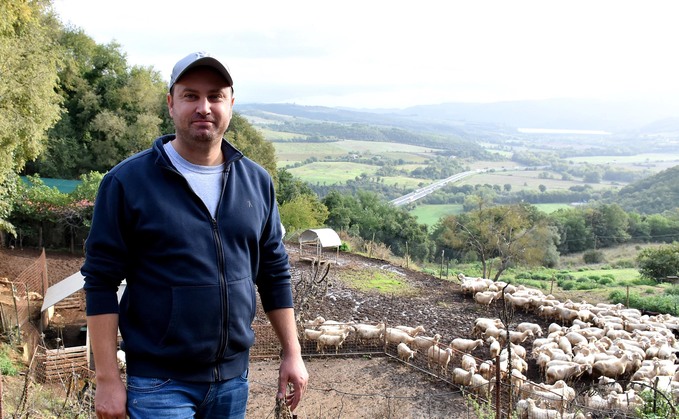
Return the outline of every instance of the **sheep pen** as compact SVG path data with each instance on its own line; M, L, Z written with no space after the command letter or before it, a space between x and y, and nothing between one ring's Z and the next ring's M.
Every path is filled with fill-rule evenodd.
M448 281L392 265L385 261L342 253L337 264L332 266L324 296L307 300L302 312L302 320L310 321L318 316L341 323L373 323L384 322L388 327L409 326L422 326L425 330L417 338L439 336L438 344L447 346L456 338L477 339L474 328L476 319L498 317L497 300L489 306L477 303L471 295L462 293L460 283L456 277ZM472 406L459 389L432 375L419 370L415 366L427 363L426 349L420 349L408 364L398 361L394 344L392 358L374 354L362 354L356 349L354 338L350 335L339 349L339 356L335 356L335 346L325 347L325 355L316 354L316 344L304 343L305 357L310 374L310 382L305 398L296 411L299 418L340 417L475 417ZM248 406L248 417L274 417L276 382L278 361L274 355L267 358L253 357L250 373L251 395ZM407 294L360 291L340 279L355 272L375 274L386 271L394 273L407 286ZM552 320L539 317L537 312L516 310L513 321L517 325L525 322L540 325L546 336ZM290 251L292 265L293 281L299 281L309 269L309 263L299 262L293 247ZM526 376L534 382L545 382L535 360L529 359ZM472 355L479 359L487 359L489 355L489 343L473 349ZM461 363L461 357L453 357L447 370L450 374ZM63 274L50 261L48 255L48 269L50 276ZM256 315L255 326L265 324L266 318L261 309ZM530 337L524 343L528 351L536 337ZM69 269L80 266L69 259ZM12 277L13 273L0 272L0 276ZM13 251L1 250L11 255ZM258 345L263 341L258 337Z

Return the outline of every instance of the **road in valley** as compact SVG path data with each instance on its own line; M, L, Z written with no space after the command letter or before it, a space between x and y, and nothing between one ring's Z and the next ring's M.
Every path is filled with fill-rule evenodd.
M451 182L455 182L475 174L481 173L486 171L486 169L478 169L476 170L468 171L459 173L442 180L438 180L430 184L393 200L389 202L396 206L401 206L415 201L422 198L427 195Z

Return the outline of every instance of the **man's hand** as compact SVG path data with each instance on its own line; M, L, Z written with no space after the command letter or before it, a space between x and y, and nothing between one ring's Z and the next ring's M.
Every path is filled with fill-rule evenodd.
M127 400L126 389L121 379L114 379L108 380L97 380L95 395L95 405L96 417L99 419L126 419L126 404Z
M284 355L281 362L279 373L279 382L277 399L285 399L286 404L293 410L295 409L301 400L306 389L308 381L308 373L302 359L301 355L297 354L292 356ZM288 383L292 384L292 391L286 392Z

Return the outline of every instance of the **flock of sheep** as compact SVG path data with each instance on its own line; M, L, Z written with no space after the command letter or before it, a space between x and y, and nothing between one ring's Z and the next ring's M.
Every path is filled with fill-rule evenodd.
M561 302L539 290L480 278L460 276L462 291L472 296L477 303L487 305L502 299L515 310L531 311L542 317L549 326L546 331L537 323L523 322L510 331L499 318L483 317L475 319L471 338L455 338L448 344L441 343L442 335L426 336L424 326L403 326L387 327L384 322L376 324L337 322L320 317L304 323L303 340L316 342L316 351L323 353L331 347L336 354L351 335L356 344L383 344L405 362L425 362L428 369L489 401L499 373L503 383L511 383L520 418L585 417L588 411L612 410L631 413L644 404L639 394L643 388L655 386L679 401L679 372L675 363L679 347L674 332L679 329L679 319L668 315L644 315L638 310L625 308L621 305ZM585 394L573 409L576 393L572 383L581 376L599 384L600 391ZM533 382L526 377L531 357L545 381L539 383ZM627 379L631 383L623 388L619 379ZM578 413L564 412L568 407ZM484 354L480 359L472 354Z

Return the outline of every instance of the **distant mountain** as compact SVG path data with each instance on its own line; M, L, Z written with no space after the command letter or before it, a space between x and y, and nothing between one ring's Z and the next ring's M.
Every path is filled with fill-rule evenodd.
M570 99L551 99L548 100L499 102L493 103L448 103L436 105L417 106L405 109L402 113L410 118L416 115L421 118L444 120L458 120L482 123L491 123L519 128L570 129L577 130L602 130L615 133L638 128L663 118L679 117L679 110L674 114L670 111L658 109L657 103L624 102Z
M330 121L340 123L359 123L394 126L409 129L439 133L463 135L467 133L485 133L491 131L509 131L516 132L516 128L535 128L581 130L601 130L615 133L638 132L662 120L668 121L679 119L679 109L665 108L661 110L660 104L652 102L611 101L572 99L552 99L548 100L521 101L486 103L449 103L415 106L404 109L365 110L284 104L238 104L235 109L245 115L258 116L269 118L287 118L291 117L319 121Z
M679 205L679 166L674 166L655 175L643 179L626 186L620 190L614 200L618 204L627 211L632 211L645 214L661 213L668 210L675 210Z

